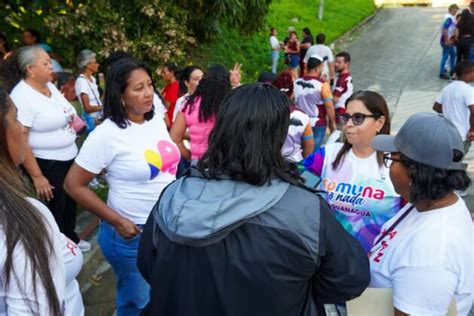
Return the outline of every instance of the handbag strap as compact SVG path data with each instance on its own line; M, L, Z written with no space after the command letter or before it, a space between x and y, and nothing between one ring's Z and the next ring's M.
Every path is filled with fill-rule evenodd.
M85 75L81 74L80 76L81 76L86 79L86 81L88 84L92 93L94 96L94 97L98 103L99 106L102 106L102 104L100 100L100 98L98 98L94 91L94 89L91 84L90 82Z
M379 243L388 235L394 230L397 225L399 225L402 220L406 218L407 215L411 212L414 207L414 205L411 205L393 224L386 230L385 230L382 234L373 245L372 247L374 247Z

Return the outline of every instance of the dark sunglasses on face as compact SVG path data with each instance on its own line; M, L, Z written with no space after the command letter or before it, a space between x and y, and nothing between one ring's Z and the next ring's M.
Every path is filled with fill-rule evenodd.
M351 115L348 113L346 113L341 116L342 123L343 122L345 125L351 118L354 125L362 125L366 118L378 118L381 116L379 115L371 115L360 113L355 113Z
M400 162L401 164L401 160L400 159L392 158L390 154L384 154L383 158L384 166L387 168L389 168L389 163L390 159L392 161Z

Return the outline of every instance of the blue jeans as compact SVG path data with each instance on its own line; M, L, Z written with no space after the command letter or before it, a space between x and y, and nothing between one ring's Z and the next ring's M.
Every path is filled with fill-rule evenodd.
M439 72L440 75L446 73L445 65L449 58L450 67L450 71L453 72L456 64L456 50L454 45L442 45L442 55Z
M474 41L471 45L470 50L470 58L469 58L471 62L474 62Z
M298 54L291 54L289 55L290 59L290 67L294 69L295 69L299 66L299 62L300 58Z
M312 127L314 140L314 148L313 152L316 152L321 146L323 142L326 131L327 125L323 125L325 126L314 126Z
M279 57L279 51L277 50L272 50L271 54L272 62L272 71L275 75L277 73L277 69Z
M82 118L86 124L87 125L87 129L86 131L88 135L95 127L95 118L88 114L89 113L83 112L82 114Z
M99 244L104 255L113 268L117 280L116 297L116 311L118 316L130 316L139 315L148 302L150 293L150 285L144 280L139 271L136 264L137 258L138 247L140 240L140 234L129 240L125 239L116 231L114 227L105 221L101 221L99 235Z

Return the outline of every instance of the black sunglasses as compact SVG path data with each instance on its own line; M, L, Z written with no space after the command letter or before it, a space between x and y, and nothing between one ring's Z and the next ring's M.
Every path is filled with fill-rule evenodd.
M351 115L347 113L346 113L341 116L342 123L343 122L345 125L351 118L354 125L362 125L366 118L370 117L371 118L378 118L382 115L371 115L360 113L355 113Z
M384 166L387 168L389 168L389 160L398 162L402 163L403 162L399 159L395 159L390 156L390 154L384 154L383 159Z

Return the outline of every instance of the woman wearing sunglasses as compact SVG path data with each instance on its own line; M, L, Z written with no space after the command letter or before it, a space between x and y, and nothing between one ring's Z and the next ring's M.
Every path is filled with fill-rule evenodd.
M349 233L356 237L368 254L374 239L378 234L382 225L399 211L402 201L399 195L395 192L388 173L388 168L384 165L383 154L371 147L372 140L378 134L389 134L390 130L389 111L385 100L380 94L370 91L357 91L346 101L346 112L342 118L344 124L343 129L345 137L345 142L326 145L305 159L302 164L306 170L320 177L319 189L325 193L325 198L338 220Z

